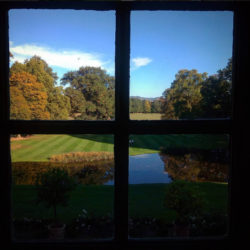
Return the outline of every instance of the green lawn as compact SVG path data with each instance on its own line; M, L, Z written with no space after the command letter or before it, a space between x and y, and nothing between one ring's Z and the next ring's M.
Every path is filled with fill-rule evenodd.
M114 186L85 186L79 185L77 189L73 191L68 207L59 207L58 212L60 219L66 222L70 222L74 218L76 218L83 209L87 210L88 214L99 215L106 215L109 213L113 214ZM173 212L165 209L163 205L167 184L138 184L136 185L129 185L129 215L132 217L152 217L170 220L173 216ZM39 205L36 204L36 192L34 186L13 186L13 214L14 218L35 218L44 219L53 218L53 214L51 209L48 209L41 204ZM207 183L190 183L190 185L198 185L199 189L204 195L207 201L206 210L214 212L219 211L226 213L227 209L227 184Z
M11 158L13 162L20 161L48 161L48 159L51 155L72 152L81 152L102 151L113 152L114 147L113 142L113 135L56 135L52 135L33 135L27 139L11 142ZM222 148L227 147L228 143L228 137L225 135L182 135L131 135L131 139L135 140L134 143L129 149L129 154L133 155L149 153L155 153L159 152L160 147L189 147L205 149Z

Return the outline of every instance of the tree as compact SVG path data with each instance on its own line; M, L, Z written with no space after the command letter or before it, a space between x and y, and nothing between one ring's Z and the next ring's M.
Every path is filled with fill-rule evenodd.
M200 92L201 84L207 77L207 73L198 73L197 70L185 70L185 69L178 72L175 77L176 78L172 83L170 88L164 91L163 95L164 99L163 112L164 112L163 119L190 119L195 118L200 111L200 103L202 96Z
M151 105L150 101L146 100L143 101L144 112L146 113L150 113L151 111Z
M22 72L24 71L36 76L38 82L42 83L47 93L47 104L46 109L50 115L49 119L54 119L52 120L61 119L68 119L70 110L70 105L69 98L64 95L64 90L60 87L56 87L56 81L58 78L57 76L44 60L37 56L33 56L32 58L25 60L24 64L17 62L13 64L10 70L10 76L14 73Z
M218 70L218 74L210 76L207 80L202 83L201 91L202 97L201 105L202 113L202 117L207 118L223 118L231 116L232 104L232 59L229 59L227 66L223 70Z
M79 91L71 87L67 87L65 91L65 95L70 98L71 111L70 115L73 116L77 114L81 114L81 113L85 112L86 102L85 98L82 92Z
M57 218L57 209L58 205L66 206L70 198L70 194L76 186L76 184L73 178L69 176L68 172L62 168L58 168L54 167L45 172L38 174L36 179L37 201L38 203L42 202L49 208L53 208L54 212L54 223L58 223Z
M69 98L63 93L65 92L62 86L57 87L54 87L51 92L48 93L48 101L51 104L47 105L47 109L50 114L50 119L53 120L59 120L68 119L71 108Z
M133 97L131 98L130 99L130 113L143 113L144 111L143 100L138 99L140 98L135 98Z
M44 84L44 88L45 87L47 91L51 91L54 88L56 81L58 78L55 72L54 74L52 68L50 68L46 62L38 56L34 56L29 59L25 60L24 65L26 69L27 72L31 74L36 76L38 81Z
M175 181L169 184L168 184L165 195L164 203L164 207L175 210L175 211L177 215L177 224L183 224L181 225L189 224L191 216L195 216L200 215L201 212L204 207L204 199L202 195L197 187L193 185L190 185L190 183L182 181Z
M11 96L10 105L10 119L48 119L50 114L46 111L47 99L47 94L45 89L43 85L37 81L36 77L26 72L22 72L18 73L13 73L10 78L10 98Z
M154 100L151 104L151 113L161 113L162 111L162 103L161 99L156 99L158 100Z
M100 69L102 68L90 67L82 67L76 71L72 71L65 74L64 75L61 81L62 85L70 84L71 91L69 88L66 93L71 100L69 101L73 104L72 96L78 95L77 96L79 100L80 110L76 108L76 105L73 105L76 111L80 111L81 115L80 118L86 120L111 120L114 116L114 77L108 75L105 70ZM82 94L84 97L81 101L80 98ZM77 90L79 93L75 94Z
M27 72L26 69L25 65L16 61L16 62L13 63L10 69L10 76L15 73Z
M175 102L174 95L174 90L170 88L168 88L163 92L164 100L163 98L162 110L163 112L162 119L170 119L177 120L178 118L175 112L174 103Z
M31 111L27 102L23 95L23 94L20 88L16 86L10 86L10 118L13 119L27 120L31 119Z

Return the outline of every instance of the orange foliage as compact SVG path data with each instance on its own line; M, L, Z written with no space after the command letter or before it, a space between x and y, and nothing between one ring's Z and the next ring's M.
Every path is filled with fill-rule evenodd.
M38 82L36 77L26 72L20 72L16 73L13 73L10 78L10 115L11 119L49 119L50 117L49 113L46 111L47 99L47 95L46 90L42 83Z

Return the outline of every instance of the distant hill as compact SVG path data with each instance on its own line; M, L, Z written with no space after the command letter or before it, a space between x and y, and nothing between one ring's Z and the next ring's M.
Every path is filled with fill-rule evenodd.
M130 98L132 98L142 100L154 101L160 99L161 97L150 98L146 97L134 96L130 96Z

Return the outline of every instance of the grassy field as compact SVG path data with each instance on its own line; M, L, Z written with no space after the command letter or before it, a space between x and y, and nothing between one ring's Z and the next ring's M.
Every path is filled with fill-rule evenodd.
M161 120L161 118L162 114L160 113L130 113L130 119L133 120Z
M26 139L22 140L11 141L11 158L13 162L22 161L48 161L51 155L72 152L98 152L102 151L109 152L113 152L114 148L112 135L56 135L34 135ZM155 153L159 152L160 147L188 147L206 149L223 148L228 146L228 139L226 135L131 135L131 137L134 141L133 145L129 148L129 154L133 155L149 153Z
M59 207L58 213L62 221L69 222L81 213L82 209L86 209L90 215L92 214L96 216L106 215L109 213L113 214L114 186L85 186L79 185L77 189L72 194L68 207ZM132 217L154 217L169 220L173 217L173 212L166 210L163 205L167 184L138 184L129 186L129 215ZM13 186L13 214L15 218L24 218L22 217L44 219L53 218L52 209L47 209L42 204L36 205L36 192L34 186ZM206 198L207 204L205 210L214 212L217 211L226 213L227 209L227 184L205 183L190 183L190 185L198 185L200 190Z

